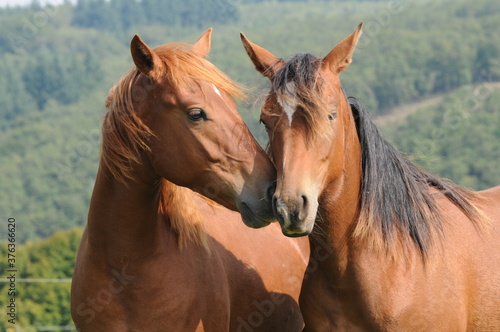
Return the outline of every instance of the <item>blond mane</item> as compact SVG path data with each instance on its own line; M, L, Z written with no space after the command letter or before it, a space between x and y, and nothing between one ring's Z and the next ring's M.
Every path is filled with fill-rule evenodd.
M177 237L179 248L183 249L190 241L205 248L209 251L208 241L208 237L203 223L204 219L200 211L199 206L192 203L197 196L213 207L218 208L220 205L199 194L187 188L178 186L166 180L162 180L162 184L159 208L159 212L175 233Z

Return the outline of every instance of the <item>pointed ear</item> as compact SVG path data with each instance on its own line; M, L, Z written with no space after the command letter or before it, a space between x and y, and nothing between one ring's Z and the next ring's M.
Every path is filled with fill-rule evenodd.
M138 69L144 74L148 76L152 77L154 72L157 72L163 69L163 64L158 55L145 44L138 35L135 35L132 40L130 46L131 54L134 62Z
M328 66L331 71L335 73L338 73L346 68L352 61L352 55L354 51L360 36L362 32L362 21L353 33L338 44L337 44L323 60L324 66Z
M263 48L249 41L243 33L240 33L241 40L246 51L251 60L254 64L257 71L258 71L263 75L271 79L273 78L276 71L285 63L270 52Z
M193 46L191 50L194 53L203 58L207 57L209 53L211 45L211 40L212 28L209 28L199 37L197 41Z

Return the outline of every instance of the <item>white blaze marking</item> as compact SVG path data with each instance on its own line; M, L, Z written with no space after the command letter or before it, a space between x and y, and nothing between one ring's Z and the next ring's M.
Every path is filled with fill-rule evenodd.
M222 96L218 88L213 84L212 85L214 90L221 98Z
M295 95L295 90L294 83L290 81L287 85L286 90L290 92L290 95L286 95L287 99L284 99L278 98L278 102L282 107L287 115L289 121L289 125L291 126L293 114L295 113L296 109L296 105L294 105L295 98L294 93Z

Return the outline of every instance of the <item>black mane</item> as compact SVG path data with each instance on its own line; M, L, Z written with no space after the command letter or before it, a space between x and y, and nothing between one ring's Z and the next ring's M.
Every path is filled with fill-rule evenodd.
M425 258L433 242L433 234L442 234L442 216L435 200L437 194L442 194L461 210L471 220L478 222L482 219L482 214L471 201L475 192L433 175L425 171L409 160L384 139L367 112L355 98L349 98L349 102L355 121L361 146L362 156L362 178L360 200L360 215L358 235L367 236L374 231L382 235L385 244L393 244L396 232L400 233L404 239L409 237Z
M327 124L323 120L328 116L329 110L327 106L326 101L322 99L320 86L323 82L318 75L318 70L323 60L308 53L299 53L294 56L283 65L276 73L272 83L272 88L278 99L285 100L289 100L295 104L298 112L306 119L305 123L309 127L308 134L308 139L315 135L321 135L325 133ZM291 91L291 83L293 83L293 91Z
M276 74L273 81L273 89L283 94L288 92L287 89L288 82L294 82L296 87L302 87L305 89L313 89L316 83L316 73L320 63L321 63L321 59L309 53L298 53L285 63L285 64Z

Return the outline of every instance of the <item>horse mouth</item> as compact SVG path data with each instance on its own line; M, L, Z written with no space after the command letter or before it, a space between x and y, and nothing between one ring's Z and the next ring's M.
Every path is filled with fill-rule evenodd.
M289 224L291 223L285 224L281 224L281 228L283 235L287 236L288 237L301 237L309 235L312 233L314 227L314 223L302 222L298 222L300 223Z
M286 230L282 229L283 236L284 235L288 237L301 237L309 235L312 232L309 230L304 231L300 230Z
M238 206L244 223L248 226L252 228L261 228L269 225L271 222L260 217L245 203L243 202Z

